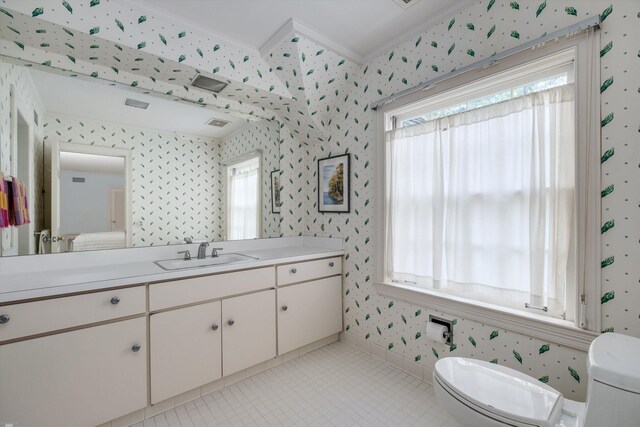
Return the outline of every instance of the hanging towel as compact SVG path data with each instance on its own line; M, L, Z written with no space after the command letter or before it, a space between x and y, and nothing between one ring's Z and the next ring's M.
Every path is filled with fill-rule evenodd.
M20 226L30 223L28 208L27 195L26 189L22 181L14 177L9 186L10 190L9 205L9 221L11 225Z
M8 228L10 226L9 215L9 182L5 181L4 174L0 171L0 229L4 228Z
M38 254L43 254L47 253L47 246L46 244L49 240L50 234L50 230L46 229L44 229L39 233L38 244Z

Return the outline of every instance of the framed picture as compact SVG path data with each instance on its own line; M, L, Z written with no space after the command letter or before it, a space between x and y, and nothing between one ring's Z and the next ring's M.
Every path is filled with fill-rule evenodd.
M280 174L280 170L275 170L271 172L271 199L272 213L280 213L281 205L282 205L281 198Z
M347 213L350 212L350 154L346 154L338 156L331 157L318 160L318 191L319 201L318 208L319 212Z

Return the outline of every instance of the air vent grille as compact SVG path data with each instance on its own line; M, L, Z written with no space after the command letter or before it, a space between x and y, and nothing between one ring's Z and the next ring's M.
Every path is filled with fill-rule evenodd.
M143 109L147 109L149 105L149 103L132 99L126 99L125 104L126 105L131 107Z
M394 0L395 3L402 8L406 10L407 9L409 8L419 1L420 0Z
M227 121L213 118L215 119L213 119L209 120L206 124L212 126L221 128L225 126L231 122Z
M204 75L198 75L192 83L192 86L216 93L221 92L227 85L227 84L218 80L203 76Z

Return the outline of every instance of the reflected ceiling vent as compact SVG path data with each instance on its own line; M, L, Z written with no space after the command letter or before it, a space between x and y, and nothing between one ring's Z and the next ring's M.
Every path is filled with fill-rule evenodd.
M210 120L205 124L212 126L221 128L225 126L231 122L218 119L217 119L214 118Z
M401 8L405 9L405 10L409 8L419 1L420 0L395 0L393 1L401 7Z
M218 93L224 89L227 85L227 84L218 80L214 79L202 75L198 75L192 83L192 86L216 93Z
M132 107L143 109L147 109L149 105L149 103L144 102L132 99L126 99L125 104L126 105Z

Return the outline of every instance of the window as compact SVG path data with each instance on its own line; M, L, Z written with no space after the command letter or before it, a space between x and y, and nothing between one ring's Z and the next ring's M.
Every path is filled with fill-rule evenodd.
M260 214L259 210L260 202L260 155L227 166L227 187L228 191L227 200L228 205L227 214L227 240L252 239L260 237Z
M384 171L384 183L378 193L381 206L378 217L385 230L378 240L382 262L377 276L380 283L514 313L542 315L569 321L585 328L584 293L595 301L597 293L595 286L585 290L588 280L585 264L596 260L594 247L600 243L594 233L583 231L599 222L599 205L590 196L599 187L597 153L590 141L596 136L591 121L586 125L576 118L590 116L597 121L589 80L596 80L588 73L596 68L584 52L595 50L574 40L533 55L518 54L498 67L499 71L481 70L473 81L464 75L430 96L394 104L381 113L384 125L383 154L378 164ZM599 322L593 314L590 327L593 331ZM585 213L597 205L598 212Z

